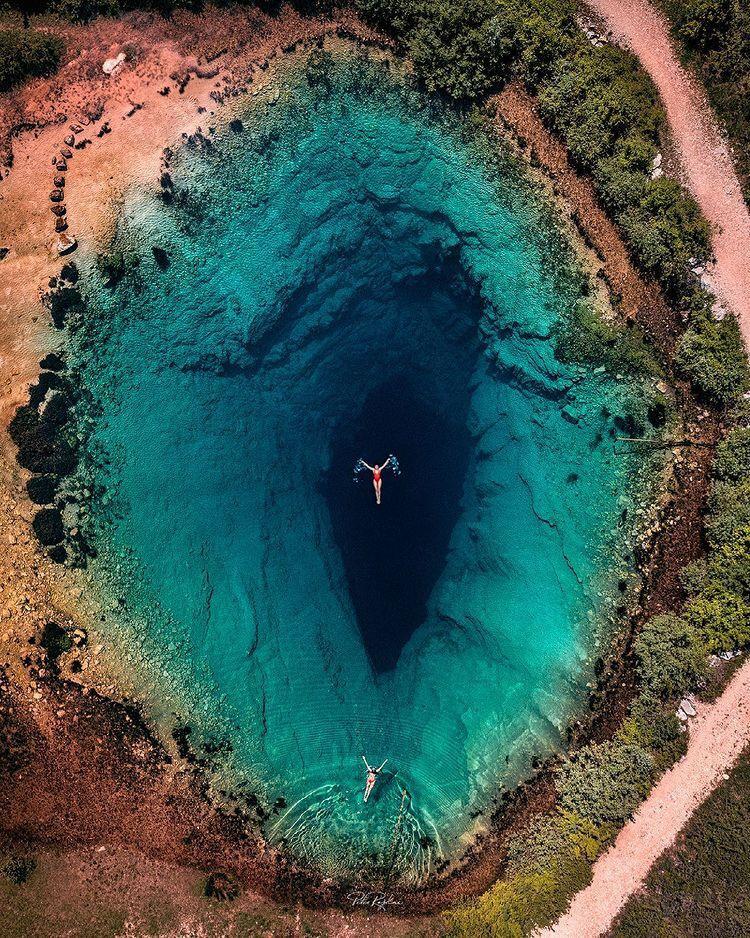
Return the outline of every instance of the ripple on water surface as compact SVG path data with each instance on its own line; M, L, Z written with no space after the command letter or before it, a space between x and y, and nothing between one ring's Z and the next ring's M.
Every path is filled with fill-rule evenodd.
M191 688L195 703L182 714L204 742L222 719L227 763L275 808L264 826L269 837L334 874L383 864L417 880L458 850L478 811L553 746L579 697L591 621L622 561L603 562L630 488L625 460L614 458L613 418L627 408L632 389L555 359L553 331L580 296L568 253L547 209L509 158L490 160L480 141L380 65L351 57L289 72L279 104L248 103L241 122L211 139L185 142L170 167L174 195L167 204L146 190L132 191L121 213L114 249L124 252L128 274L114 289L101 286L93 261L86 276L92 311L74 338L77 365L102 410L88 444L109 504L97 501L98 576L111 580L124 557L134 572L126 608L149 623L141 637L147 654L164 652L164 685ZM354 460L379 461L397 452L404 474L385 478L380 510L369 484L352 485ZM390 760L369 804L362 803L363 752L371 762Z

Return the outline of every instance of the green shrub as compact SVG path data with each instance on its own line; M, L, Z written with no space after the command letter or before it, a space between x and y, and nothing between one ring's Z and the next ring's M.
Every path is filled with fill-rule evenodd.
M56 12L74 22L83 24L88 23L99 16L116 16L123 11L122 6L117 0L60 0L56 5Z
M686 752L688 738L676 714L674 701L666 705L663 701L651 694L647 689L640 692L632 704L630 713L617 735L618 741L627 744L634 744L649 752L654 760L654 767L656 774L662 773Z
M642 685L653 696L664 699L677 697L696 685L705 672L707 652L694 627L687 622L673 615L659 615L648 620L635 641L634 650L638 660L638 670Z
M708 505L708 512L705 524L708 543L713 548L735 541L740 537L742 530L750 526L750 473L740 482L728 482L718 481L714 484Z
M729 404L749 386L749 377L747 357L736 320L731 315L717 322L704 310L693 314L688 328L681 339L677 349L676 364L691 381L700 394L723 405Z
M592 862L607 842L614 836L616 829L610 825L598 825L569 811L558 811L537 820L530 829L512 840L508 848L508 868L512 875L543 872L554 867L562 861L573 861L583 858Z
M649 155L653 158L658 132L664 120L652 82L631 54L613 46L595 47L585 45L574 56L560 58L550 80L541 88L539 97L542 113L565 138L572 160L583 169L592 170L601 160L614 154L617 142L637 134L641 141L650 142Z
M5 91L29 78L46 76L57 70L64 46L60 39L46 33L30 29L0 29L0 91Z
M609 741L584 747L565 763L557 775L556 782L561 807L597 824L622 822L629 817L648 790L654 766L654 759L640 746Z
M695 201L673 180L663 177L647 181L639 201L628 206L621 213L619 220L632 251L641 268L649 277L659 280L674 300L689 293L692 277L689 267L691 257L705 262L710 253L710 227L701 214Z
M744 188L746 199L750 199L750 83L747 79L750 68L750 6L744 0L660 0L673 24L673 32L685 64L696 72L706 88L711 103L725 124Z
M750 477L750 427L736 427L718 444L714 465L714 475L719 480L730 482L741 482Z
M545 926L555 921L568 905L570 896L586 886L591 878L591 866L585 859L563 862L544 872L513 877L506 881L499 881L475 902L449 910L444 917L447 927L447 934L459 938L518 938L530 934L534 926Z
M485 93L497 78L500 64L495 55L497 47L492 43L488 27L491 5L483 0L458 0L450 5L436 4L429 19L423 19L412 32L408 44L409 55L429 91L440 91L457 100L473 99Z

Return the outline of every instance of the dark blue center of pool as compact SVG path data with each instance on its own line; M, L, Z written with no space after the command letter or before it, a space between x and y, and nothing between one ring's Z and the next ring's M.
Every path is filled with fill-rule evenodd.
M397 375L388 383L370 393L356 422L335 428L331 464L324 486L335 538L339 546L358 625L374 669L382 672L394 667L405 643L426 618L427 600L444 566L451 534L459 514L464 481L471 452L471 440L465 425L469 402L468 383L446 413L436 413L420 395L411 378ZM383 461L391 451L397 454L403 469L398 479L385 470L382 503L377 506L369 472L353 485L351 468L360 453L370 465Z

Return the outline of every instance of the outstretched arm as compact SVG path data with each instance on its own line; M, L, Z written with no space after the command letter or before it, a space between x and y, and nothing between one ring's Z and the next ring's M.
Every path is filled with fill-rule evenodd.
M364 755L362 755L362 758L365 764L368 771L368 772L372 770L367 761Z
M362 461L363 465L365 465L370 471L374 471L374 467L367 464L363 459Z
M383 769L384 765L388 762L388 759L385 759L381 764L376 771L379 772Z
M383 469L385 469L388 464L390 463L391 459L390 455L387 460L382 464L380 468Z

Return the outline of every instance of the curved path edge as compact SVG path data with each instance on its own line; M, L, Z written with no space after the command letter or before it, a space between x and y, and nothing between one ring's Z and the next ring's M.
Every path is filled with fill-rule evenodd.
M734 166L727 141L700 85L680 64L671 41L667 20L646 0L585 0L587 6L604 20L615 41L631 50L651 76L659 93L673 138L683 180L714 229L712 244L715 262L706 273L707 284L738 319L746 347L750 349L750 216Z

